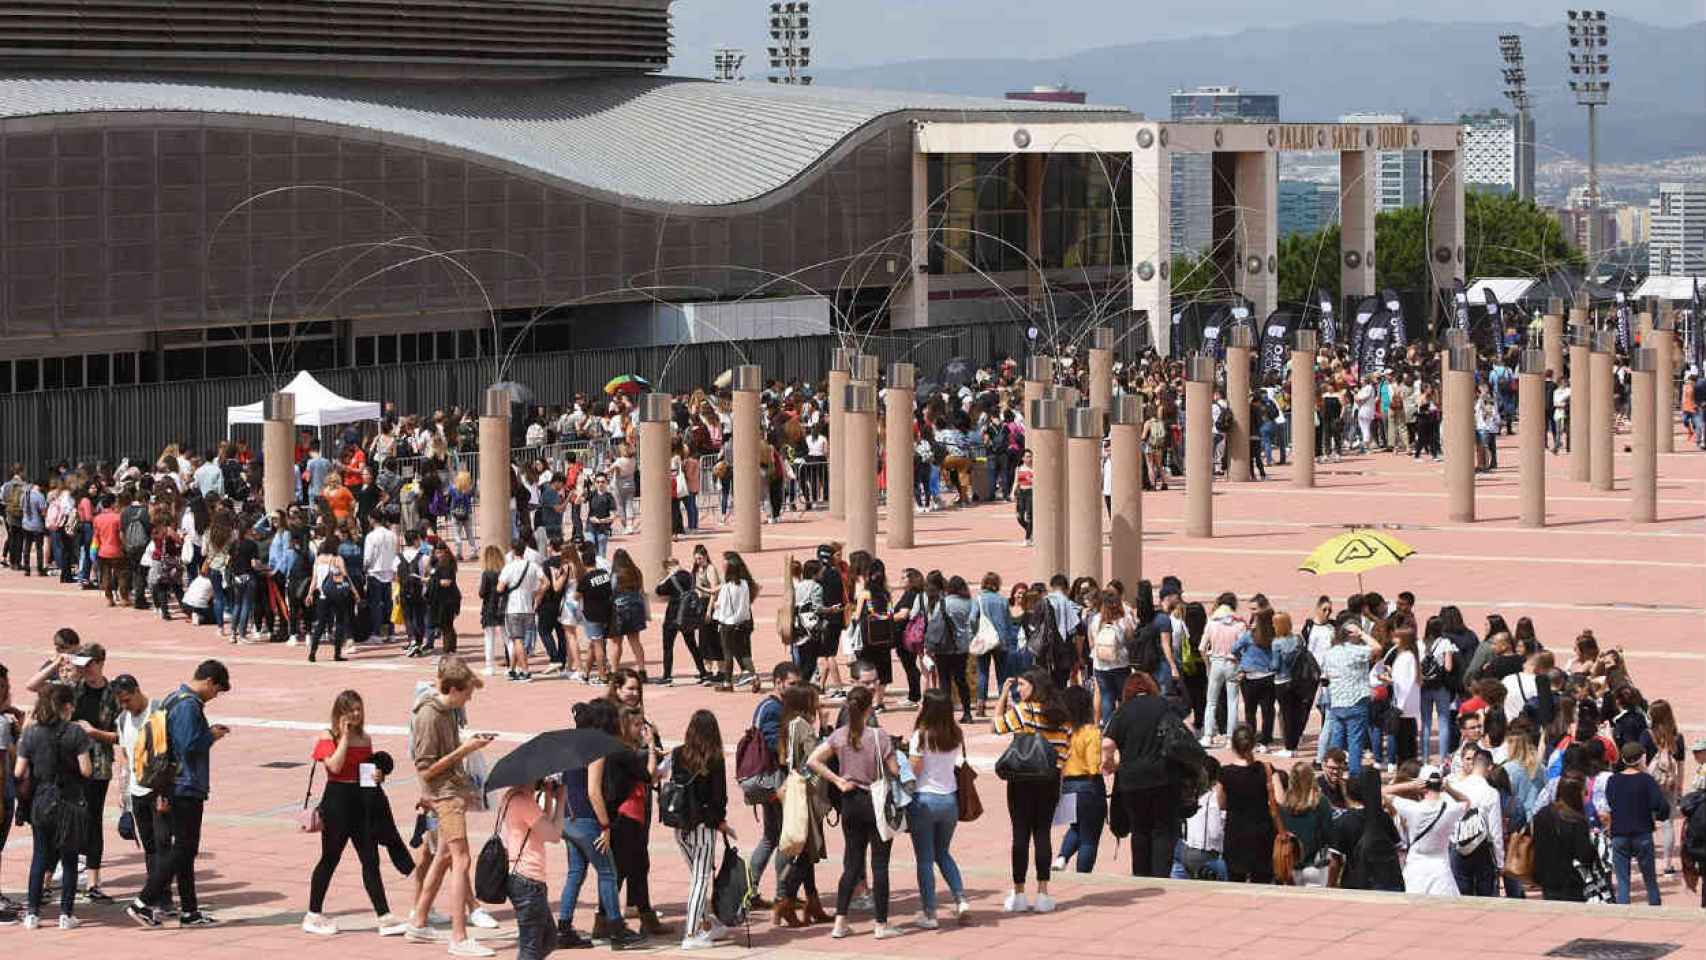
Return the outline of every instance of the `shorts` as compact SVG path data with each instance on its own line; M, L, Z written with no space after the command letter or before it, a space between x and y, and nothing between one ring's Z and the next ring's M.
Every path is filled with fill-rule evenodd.
M466 818L468 802L464 797L431 800L429 804L438 821L437 835L438 845L460 839L466 841L468 836Z
M590 640L601 641L605 640L608 635L607 625L601 622L594 622L590 620L583 620L581 628L586 638Z
M621 636L638 634L643 632L647 624L647 605L643 594L636 592L628 592L616 595L614 604L615 620L615 633Z
M505 636L512 641L522 641L529 654L537 635L536 614L505 614L504 619Z

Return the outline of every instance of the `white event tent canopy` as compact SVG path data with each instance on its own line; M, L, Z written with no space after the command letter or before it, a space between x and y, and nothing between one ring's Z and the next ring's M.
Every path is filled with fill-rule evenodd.
M380 419L382 409L380 403L355 400L340 396L319 382L308 371L302 371L279 392L294 394L295 400L295 425L318 428L345 423ZM240 424L263 424L263 401L257 401L249 404L228 407L228 427Z

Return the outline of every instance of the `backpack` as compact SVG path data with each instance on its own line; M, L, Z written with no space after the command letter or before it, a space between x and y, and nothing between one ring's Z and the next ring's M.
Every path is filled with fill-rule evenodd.
M1127 642L1126 653L1131 666L1137 670L1152 675L1159 670L1163 661L1159 630L1152 624L1138 629Z
M491 836L481 850L476 860L473 879L473 894L483 903L500 904L509 900L509 879L520 856L519 852L513 860L509 857L506 845L501 838L501 828L509 800L506 798L504 806L500 811ZM523 846L528 837L524 833Z
M774 800L787 774L780 766L774 751L765 743L759 723L759 716L756 709L751 723L738 743L735 754L735 781L742 791L747 804L756 806ZM765 704L762 700L758 709L762 709Z
M150 539L147 521L147 511L143 508L133 506L126 509L121 536L121 542L125 550L131 553L143 551Z
M169 793L175 784L180 767L171 750L168 723L170 709L192 695L182 690L178 690L164 698L138 731L128 750L132 765L131 774L134 783L160 794Z
M1222 405L1216 419L1216 430L1221 433L1230 433L1234 426L1234 418L1231 410L1230 405Z
M1684 856L1698 866L1706 867L1706 791L1694 790L1683 796L1678 806L1685 818L1684 837L1682 845Z
M24 483L14 481L8 486L5 498L5 508L8 519L17 520L21 518L23 510Z
M695 777L691 775L687 781L677 781L672 773L672 777L660 784L658 791L658 801L659 821L663 826L675 829L690 829L696 825L697 812L694 808L690 786Z
M1322 675L1320 664L1306 645L1301 645L1291 667L1290 673L1293 690L1313 690L1321 683Z
M1452 841L1454 850L1461 856L1470 856L1486 843L1488 838L1488 828L1479 811L1472 809L1458 821L1454 828Z
M1434 655L1434 648L1438 641L1436 640L1423 654L1419 668L1419 676L1424 685L1430 687L1438 687L1447 685L1449 680L1449 673L1444 666Z
M712 909L717 920L730 928L747 924L752 897L755 892L748 866L736 849L725 840L725 847L722 862L713 880L712 895Z
M1117 663L1121 658L1122 652L1129 661L1130 651L1123 650L1121 632L1115 624L1103 623L1097 629L1093 642L1093 653L1096 660Z

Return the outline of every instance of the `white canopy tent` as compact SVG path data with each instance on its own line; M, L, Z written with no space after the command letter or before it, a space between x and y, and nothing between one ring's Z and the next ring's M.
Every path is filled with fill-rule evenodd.
M1635 298L1657 297L1668 301L1679 302L1689 301L1692 297L1696 278L1689 276L1670 276L1654 275L1647 278L1635 292ZM1706 291L1706 276L1698 279L1702 289Z
M295 425L319 428L337 424L380 419L382 408L380 403L348 399L337 394L317 381L308 371L302 371L280 391L295 395ZM263 401L257 401L249 404L228 407L228 428L240 424L263 424Z
M1487 277L1476 280L1466 291L1469 302L1477 304L1485 302L1485 291L1490 290L1501 304L1516 303L1522 299L1536 283L1534 279L1526 278Z

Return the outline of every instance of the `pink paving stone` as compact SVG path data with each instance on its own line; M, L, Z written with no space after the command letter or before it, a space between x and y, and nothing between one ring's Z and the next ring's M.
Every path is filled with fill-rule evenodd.
M1618 492L1603 495L1568 479L1566 459L1548 458L1553 527L1533 532L1515 527L1515 450L1505 442L1502 470L1477 482L1483 521L1472 526L1447 522L1440 466L1381 455L1321 465L1317 491L1294 491L1282 466L1267 484L1219 485L1215 499L1217 539L1189 540L1182 535L1183 489L1145 496L1145 575L1179 574L1192 597L1263 589L1281 608L1301 613L1318 592L1341 599L1355 590L1354 577L1313 578L1294 569L1308 549L1350 523L1389 523L1421 553L1401 568L1371 574L1366 585L1388 595L1414 589L1425 612L1455 601L1475 627L1488 612L1532 616L1545 643L1563 649L1584 626L1627 653L1636 683L1650 696L1671 699L1689 736L1706 733L1706 661L1698 626L1706 609L1706 458L1690 452L1661 456L1660 524L1628 523L1628 459L1619 453ZM296 833L290 815L300 805L308 768L268 769L269 762L303 762L335 692L349 686L364 693L378 746L400 756L412 686L430 675L430 663L400 658L394 644L361 649L348 664L306 664L302 648L221 643L211 630L104 606L98 596L0 570L1 659L18 678L45 657L51 630L66 624L109 647L111 672L133 672L157 696L210 656L231 665L236 689L209 710L235 730L216 750L199 885L209 908L231 922L219 931L134 931L114 908L79 907L86 926L76 932L0 930L7 957L43 957L147 946L179 957L423 957L439 951L376 938L352 851L346 853L327 903L349 932L327 941L298 930L319 840ZM869 936L870 917L856 914L857 938L831 942L824 927L776 931L762 915L754 924L751 952L785 959L829 955L971 957L995 952L1043 956L1140 954L1172 946L1229 949L1251 957L1309 956L1318 960L1438 952L1440 930L1461 930L1496 957L1536 956L1572 936L1608 935L1683 943L1685 960L1706 956L1706 927L1676 880L1661 885L1670 907L1594 910L1533 903L1456 903L1322 891L1252 890L1217 884L1130 881L1130 846L1105 840L1096 874L1054 877L1060 912L1050 916L1000 914L1008 879L1008 831L1001 783L986 772L978 781L988 811L981 821L960 826L954 845L975 909L971 924L879 943ZM891 567L935 567L974 578L987 569L1029 579L1029 559L1006 504L919 516L917 550L880 553ZM493 757L532 732L567 725L570 705L596 691L559 680L518 687L503 682L500 672L470 707L474 728L503 731ZM818 516L762 528L768 548L749 559L767 589L758 602L757 660L765 668L784 654L770 630L783 557L805 555L821 540L844 538L844 529ZM648 711L667 737L677 737L694 708L714 709L730 748L749 721L754 698L685 686L647 690ZM670 923L680 924L687 877L672 839L660 830L652 836L653 894ZM918 909L911 845L898 839L890 872L894 919L907 922ZM116 894L132 893L140 879L140 857L109 833L106 887ZM30 844L27 830L16 830L0 867L0 889L19 896ZM406 834L416 791L405 775L387 785L392 808ZM974 760L992 762L1003 741L981 727L967 732ZM839 836L831 830L831 862L818 865L818 885L831 900L839 872ZM463 653L479 658L476 608L469 602L460 621ZM411 886L387 866L382 869L393 910L406 909ZM552 902L561 890L565 856L556 846L549 851ZM730 817L747 848L758 828L746 811ZM911 726L893 698L884 726L899 734ZM488 834L490 814L479 814L470 830L477 845ZM656 631L647 634L651 671L659 670ZM713 957L748 956L744 938ZM589 923L590 883L577 913L581 927ZM728 543L718 530L702 538L715 553ZM466 570L464 594L473 596L474 571Z

